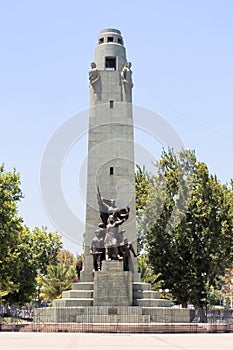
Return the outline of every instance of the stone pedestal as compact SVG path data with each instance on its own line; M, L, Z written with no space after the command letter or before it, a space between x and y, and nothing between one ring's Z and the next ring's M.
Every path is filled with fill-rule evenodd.
M123 306L128 306L132 305L132 271L123 271L123 261L103 261L102 270L95 272L94 277L94 298L93 305L96 306L106 305Z

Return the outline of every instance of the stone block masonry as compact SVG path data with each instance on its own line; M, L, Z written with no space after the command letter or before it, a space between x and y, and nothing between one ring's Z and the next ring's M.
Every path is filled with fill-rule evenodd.
M94 306L106 305L123 306L123 305L127 306L132 305L132 271L123 271L123 261L103 261L102 271L95 272L94 281Z

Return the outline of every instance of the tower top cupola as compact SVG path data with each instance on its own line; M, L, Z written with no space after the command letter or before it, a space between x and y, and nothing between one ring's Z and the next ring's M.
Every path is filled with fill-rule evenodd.
M123 39L119 30L109 28L111 29L105 29L101 30L98 39L98 43L96 48L95 57L95 62L99 70L116 70L121 71L126 63L126 52L125 48L123 44Z
M119 30L115 29L104 29L100 31L99 39L98 40L98 44L100 45L106 43L116 43L123 46L123 39Z

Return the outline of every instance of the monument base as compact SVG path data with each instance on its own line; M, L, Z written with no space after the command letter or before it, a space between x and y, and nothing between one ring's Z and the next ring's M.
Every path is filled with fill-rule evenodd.
M62 293L62 299L57 299L53 301L53 307L35 309L34 318L34 322L59 323L131 323L151 323L155 322L160 323L168 322L170 323L191 322L192 315L190 309L182 308L178 309L170 307L170 301L166 299L160 299L160 292L152 291L150 283L132 282L132 272L128 271L123 271L123 265L121 261L104 261L102 267L102 271L95 271L93 282L81 282L72 284L72 289Z

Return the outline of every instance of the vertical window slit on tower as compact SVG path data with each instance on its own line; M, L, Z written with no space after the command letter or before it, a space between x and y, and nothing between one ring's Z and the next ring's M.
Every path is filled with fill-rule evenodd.
M110 108L112 109L114 106L114 101L110 100Z
M110 167L110 175L114 175L114 167Z

